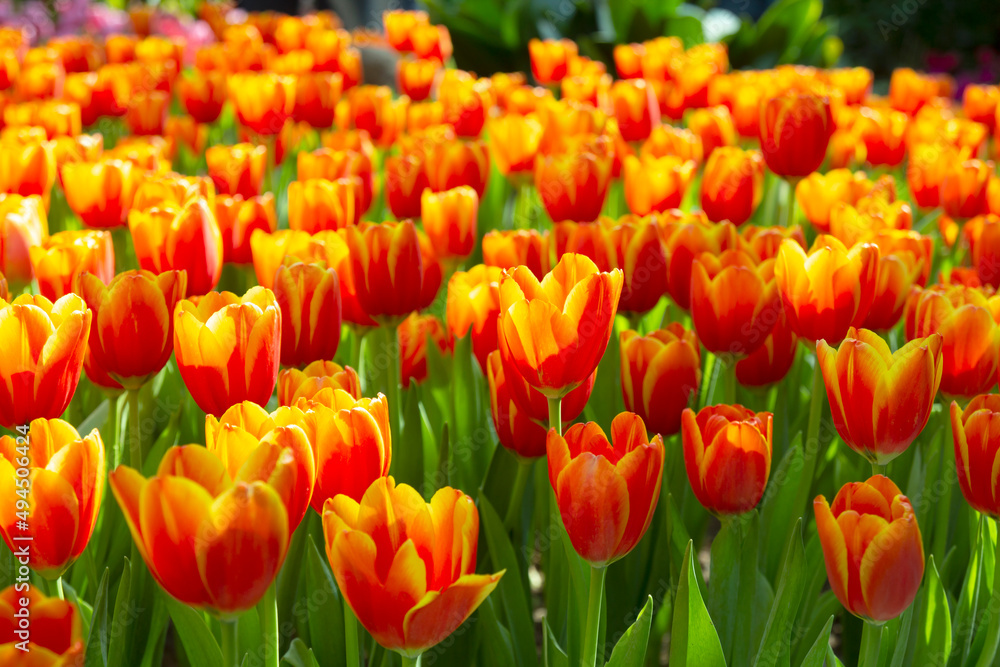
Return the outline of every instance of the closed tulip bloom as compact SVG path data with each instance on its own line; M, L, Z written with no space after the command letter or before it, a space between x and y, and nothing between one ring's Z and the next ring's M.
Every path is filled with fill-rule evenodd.
M418 59L414 60L400 59L397 66L397 85L400 93L406 95L415 102L423 101L430 97L433 84L441 67L440 63L435 60L426 60Z
M208 148L205 154L208 172L219 194L226 195L240 195L245 198L261 195L266 165L267 147L241 143L230 146L215 145Z
M279 307L271 291L261 287L252 287L243 297L227 292L210 292L196 301L183 300L177 305L174 315L174 348L180 373L196 402L207 414L220 415L232 405L247 400L266 406L276 384L280 356L281 320Z
M500 357L500 351L496 350L489 354L485 367L490 393L491 416L500 444L518 457L532 459L546 455L547 427L545 423L535 420L529 411L519 407L511 388L511 382L524 382L519 377L509 380ZM539 396L544 402L544 397Z
M390 146L402 131L409 99L405 97L394 99L390 88L386 86L365 85L352 88L348 91L345 99L338 107L337 122L340 127L350 127L354 129L367 131L373 141L382 146Z
M722 146L713 152L706 165L701 187L701 205L709 219L715 222L727 220L738 226L748 221L759 204L763 193L764 163L760 151L746 151L734 146Z
M898 68L893 70L890 81L889 98L892 107L913 115L924 105L941 94L941 83L932 76L916 72L909 68Z
M887 236L880 243L878 239L872 240L880 249L878 280L872 305L863 323L864 328L876 331L888 331L895 326L903 315L907 300L914 286L920 284L921 277L930 265L930 258L919 251L901 246L894 246Z
M291 182L287 188L289 228L313 233L323 230L336 230L357 224L360 220L361 180L355 176L333 180L317 179Z
M490 164L489 152L485 141L451 140L434 142L430 146L427 153L425 166L429 187L436 192L446 191L464 185L471 186L482 199L489 178Z
M132 468L121 466L109 475L111 488L126 519L135 544L153 577L167 593L184 604L224 617L235 615L255 607L275 579L286 555L289 539L289 513L278 490L267 481L260 479L264 466L275 463L274 459L251 456L235 480L217 455L200 445L188 445L169 449L160 463L157 474L148 479Z
M998 104L1000 104L1000 86L992 85L968 84L963 90L963 113L969 119L983 124L991 131L995 130Z
M303 122L316 129L326 129L333 125L335 114L335 107L341 96L343 88L343 76L339 73L310 72L301 74L296 77L295 88L296 98L292 116L297 122Z
M937 208L941 203L941 187L947 174L958 167L955 163L964 163L968 155L949 144L940 141L932 143L920 143L910 146L906 173L908 186L915 203L922 209ZM963 180L953 178L953 188L957 192ZM979 176L970 172L970 175Z
M995 436L1000 424L1000 394L981 394L972 399L964 411L957 402L952 402L950 411L955 456L959 481L964 496L973 509L993 517L1000 516L1000 502L996 493L996 477L993 472L1000 442Z
M738 361L735 367L736 379L744 387L762 387L771 385L783 380L790 370L795 360L798 349L798 337L788 323L783 307L778 318L763 344L747 357Z
M568 220L579 222L594 222L604 206L611 178L611 159L608 155L585 151L579 153L544 155L537 156L535 171L535 185L545 208L553 222Z
M293 78L268 72L240 72L229 77L229 96L235 109L240 124L259 135L277 135L294 109L295 99L295 87Z
M490 153L499 171L506 177L520 181L530 181L535 159L541 145L544 129L542 125L534 114L523 115L515 113L507 113L505 115L487 120Z
M623 139L628 142L637 142L646 140L655 127L660 124L660 110L651 86L643 79L627 79L615 82L611 88L610 95L615 117Z
M837 350L820 340L817 344L817 358L822 370L833 415L834 424L844 443L873 463L883 466L906 450L927 424L940 382L942 371L942 336L938 334L912 340L894 353L879 335L866 329L852 329Z
M14 194L0 195L0 270L9 279L18 283L26 283L31 281L33 274L30 258L30 248L40 245L48 235L47 215L41 198L37 195L24 197Z
M701 378L700 346L693 332L686 331L680 323L671 323L668 327L642 336L633 331L625 331L620 335L621 373L621 384L626 409L637 413L646 423L649 429L665 437L675 434L680 430L681 413L687 406L692 395L697 392Z
M730 111L725 105L718 106L693 110L689 116L687 122L688 127L701 141L704 159L708 160L717 148L725 146L735 146L739 140Z
M341 324L341 294L338 276L335 270L319 264L294 263L289 266L279 266L274 283L274 296L281 310L281 363L286 366L303 366L315 361L331 359L335 356L340 340Z
M412 311L420 309L424 298L425 267L416 228L410 220L397 223L363 224L347 229L347 240L350 253L350 261L359 303L366 313L384 323L400 321Z
M805 238L802 228L797 225L789 227L758 227L754 225L746 225L741 228L740 233L741 239L748 249L761 260L772 259L776 258L781 244L786 239L792 239L805 249Z
M397 328L397 339L400 351L400 380L404 389L410 387L411 381L420 384L429 378L428 356L428 346L432 341L437 348L439 356L451 356L454 341L448 334L442 322L434 315L413 313L401 322Z
M567 75L569 61L577 55L578 51L576 43L568 39L552 40L543 40L533 39L528 42L532 74L537 83L544 85L558 82Z
M334 180L342 178L357 177L361 180L361 197L355 206L362 215L370 206L373 194L373 175L371 158L365 152L349 149L339 150L328 148L321 148L311 152L300 151L297 158L297 176L299 181L306 181L312 179L321 179Z
M69 667L83 662L85 650L81 627L80 615L73 603L54 597L48 598L41 594L36 586L29 586L25 591L18 591L19 584L13 584L0 592L0 661L7 667ZM27 650L19 645L22 640L18 626L25 619L31 619L30 638Z
M479 197L470 186L460 186L444 192L434 193L426 189L421 196L421 216L424 229L438 256L445 260L462 260L471 254L477 241L476 226L479 202Z
M671 298L678 306L686 310L690 307L692 272L694 259L702 253L720 254L724 251L738 246L739 236L734 225L727 222L712 225L703 217L692 216L686 219L662 222L658 220L668 260L667 267L667 287Z
M91 323L92 313L80 297L70 292L53 303L42 296L22 295L9 302L0 301L0 349L19 350L17 354L2 355L0 364L0 425L9 428L26 424L37 418L58 418L67 407L75 391L82 369Z
M118 160L103 160L95 163L77 162L62 165L62 176L67 204L81 219L86 226L96 228L110 228L125 225L141 175L131 162Z
M355 370L349 366L343 367L332 361L318 360L309 364L302 370L293 367L280 371L278 378L278 402L280 406L289 406L296 405L300 399L315 400L317 395L324 391L343 390L356 400L361 398L360 380Z
M940 202L945 214L953 218L966 219L988 212L986 193L990 175L994 173L993 163L976 160L967 160L949 166L940 185Z
M848 169L834 169L825 174L813 173L796 184L796 199L805 216L817 231L824 233L829 232L831 211L838 202L854 205L872 190L873 185L864 172L853 172Z
M832 115L828 99L809 94L787 93L773 97L767 98L761 106L760 127L761 149L768 168L780 177L796 179L807 176L818 169L825 158L830 137L834 128Z
M86 230L82 231L63 231L48 237L41 245L29 247L33 271L42 295L53 301L72 291L75 277L85 271L94 274L105 283L110 282L115 275L114 250L110 233L102 231Z
M141 136L152 135L162 135L170 102L170 95L162 91L155 90L146 93L141 92L133 94L128 106L125 118L132 134Z
M564 525L575 550L585 560L595 566L605 566L625 556L638 544L651 522L660 491L665 452L661 435L649 440L642 419L636 414L623 412L612 421L610 441L596 422L572 425L563 437L553 428L547 436L547 454L550 480Z
M169 153L171 159L175 159L180 155L182 146L191 156L199 156L204 153L208 138L208 126L199 123L189 116L168 116L165 123L163 136L168 139L170 144Z
M47 206L51 190L57 175L57 169L52 142L36 142L23 143L15 142L3 142L0 152L0 191L26 196L39 195Z
M386 159L385 166L386 201L396 219L419 218L421 214L421 195L424 190L430 187L423 155L405 153L398 156L390 156Z
M136 190L132 205L133 210L142 211L156 207L163 209L171 207L180 208L187 204L190 200L200 197L210 204L215 200L215 188L209 177L183 176L174 172L164 173L146 173Z
M259 285L268 289L273 289L275 275L278 268L287 258L305 259L310 257L312 238L307 232L287 229L275 231L271 233L261 231L253 233L250 238L250 242L255 274Z
M219 117L227 98L228 91L225 76L222 72L203 71L195 69L178 81L177 88L179 97L187 113L199 123L214 123Z
M775 277L789 323L798 336L810 341L824 340L832 344L841 342L851 326L859 326L868 314L877 286L879 252L877 246L869 244L857 244L848 249L836 237L821 235L816 240L808 254L795 241L787 240L782 243L774 269Z
M895 618L905 611L916 597L924 571L924 554L920 530L911 503L887 477L875 475L864 482L850 482L841 488L831 506L821 494L813 501L817 525L831 588L843 606L853 614L869 621L880 623Z
M245 198L240 195L223 195L215 197L215 212L223 243L223 261L238 264L252 264L253 260L250 238L257 229L267 233L273 233L277 228L277 220L274 195L270 192L255 197Z
M193 295L205 294L214 288L221 276L223 247L221 233L214 215L204 199L194 198L181 209L169 208L154 208L147 211L131 211L129 218L129 225L140 268L157 273L172 270L185 270L188 277L188 294Z
M689 186L693 180L696 170L696 163L672 156L657 158L646 156L639 158L628 156L624 162L625 196L630 210L637 215L647 215L654 212L660 212L679 207Z
M502 270L498 267L479 264L466 271L456 271L449 280L447 291L446 314L449 333L456 338L463 338L471 331L471 345L481 369L485 371L488 356L498 349L497 324L500 312L499 297L499 286Z
M492 230L486 233L482 239L483 261L488 266L494 266L505 269L525 265L540 281L549 270L548 232L543 233L533 229L526 230Z
M381 646L413 658L439 643L458 628L475 610L497 585L503 573L475 575L478 534L478 512L472 499L449 486L436 492L430 503L425 503L417 491L406 485L397 485L391 476L376 479L359 502L345 495L338 496L327 502L323 512L326 552L339 587L358 620Z
M540 281L524 266L505 271L500 283L499 348L506 363L512 364L529 385L536 388L549 398L561 398L592 374L604 353L611 333L623 282L621 270L616 269L608 273L601 273L591 259L581 255L565 254L549 274Z
M105 448L96 428L83 438L70 424L59 419L33 419L26 437L3 436L0 440L0 488L11 500L0 509L0 531L8 547L16 553L20 541L30 540L29 566L47 579L55 579L63 574L86 548L95 527L104 487L105 467ZM20 520L14 499L19 497L16 471L27 467L31 483L26 494L28 519ZM19 465L27 459L29 465Z
M915 294L911 297L906 310L906 337L910 340L929 336L934 333L942 334L942 374L940 389L944 395L969 397L989 391L996 385L998 360L1000 353L1000 329L995 320L998 306L995 300L988 300L981 290L958 285L948 287L933 287Z
M756 507L764 493L770 473L772 450L772 414L767 412L756 413L740 405L719 405L703 407L697 414L690 408L684 409L682 417L682 429L684 457L688 478L695 496L706 509L720 516L743 514Z

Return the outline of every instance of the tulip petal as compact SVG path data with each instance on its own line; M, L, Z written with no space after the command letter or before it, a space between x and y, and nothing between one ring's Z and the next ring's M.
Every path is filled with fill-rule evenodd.
M478 607L496 587L504 571L490 575L464 575L443 591L429 591L418 604L407 612L403 625L407 649L417 654L439 643L458 628Z
M595 564L604 564L613 558L624 534L629 514L629 496L627 484L618 474L611 462L603 457L584 452L572 460L563 470L558 478L555 490L563 523L576 551L586 560Z

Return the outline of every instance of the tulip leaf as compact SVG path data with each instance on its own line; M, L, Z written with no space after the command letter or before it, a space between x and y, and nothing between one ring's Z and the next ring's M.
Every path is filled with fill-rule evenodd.
M711 547L711 573L706 599L707 607L716 625L727 661L733 664L746 664L749 658L752 618L750 614L733 614L733 610L750 609L756 597L757 577L757 512L751 512L743 516L734 517L724 522Z
M501 519L484 494L479 492L479 509L481 524L486 540L491 562L491 571L507 570L501 579L494 594L511 635L517 659L515 664L521 667L535 666L537 659L532 611L522 583L521 570L515 551L509 540Z
M319 663L324 666L339 667L344 665L346 649L344 627L344 611L339 590L313 539L310 534L306 550L306 606L311 647Z
M203 614L169 596L165 596L167 608L185 653L192 667L215 667L223 663L223 658L221 650Z
M648 595L647 600L635 622L629 627L615 645L606 667L642 667L644 663L653 613L653 597Z
M400 435L393 434L393 473L397 483L406 483L422 492L424 480L424 461L422 428L419 402L420 392L412 383L410 388L401 392L403 423ZM428 346L436 349L436 344Z
M122 667L124 663L124 657L126 648L125 635L125 629L131 621L132 608L131 597L132 566L130 560L126 556L124 563L116 598L112 620L112 627L114 631L110 633L110 639L108 663L109 667Z
M106 567L97 590L87 643L84 663L85 667L105 667L108 663L108 605L109 571Z
M488 597L480 606L478 612L480 619L478 624L481 635L480 655L481 659L480 663L486 667L508 667L517 664L510 634L497 617L493 597Z
M797 511L795 503L800 473L804 465L800 431L795 437L784 457L772 472L759 507L760 519L759 545L761 550L762 568L766 577L774 584L784 549L791 534L782 532L788 526L793 526Z
M802 540L802 520L800 517L795 523L785 549L785 553L775 596L761 642L753 664L757 667L772 667L779 664L789 664L790 642L792 628L796 621L803 589L805 573L805 558Z
M105 399L78 425L77 430L81 436L85 436L90 433L93 429L101 429L107 422L109 411L111 408L109 399ZM106 443L106 445L112 445L115 443Z
M825 667L825 664L828 652L831 632L834 620L834 616L831 615L826 622L809 651L801 663L799 667Z
M543 633L544 637L543 650L543 663L544 667L569 667L569 660L567 654L559 645L551 630L547 617L543 619Z
M722 647L717 632L703 600L698 580L701 575L697 573L693 550L693 542L689 541L681 570L674 609L669 664L673 667L725 667L726 663Z
M300 639L297 638L292 641L288 650L281 660L281 667L320 667L311 649Z
M969 628L966 632L959 633L959 640L961 644L961 659L960 664L966 664L968 659L977 627L979 602L988 597L983 595L983 591L987 590L983 585L983 578L988 570L984 569L984 557L990 553L993 549L984 549L984 543L991 544L989 528L993 521L981 521L977 545L970 555L959 599L955 605L954 618L954 627L959 628Z
M914 666L939 664L938 657L951 655L952 639L952 631L951 618L947 595L939 576L933 555L927 561L924 586L921 596L920 612L917 616L918 628L916 646L914 653Z

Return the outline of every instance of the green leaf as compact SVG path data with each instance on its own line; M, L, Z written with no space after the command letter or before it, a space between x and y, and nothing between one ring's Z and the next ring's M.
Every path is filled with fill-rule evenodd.
M216 667L224 662L221 650L203 614L193 609L169 596L165 596L168 610L185 653L192 667Z
M84 662L85 667L105 667L108 663L108 588L109 572L106 568L98 588L93 611Z
M707 599L707 607L716 625L724 653L731 664L746 664L749 659L752 617L748 614L733 614L732 610L750 608L756 598L757 576L757 532L756 511L724 522L711 547L711 571Z
M488 597L480 607L478 611L480 618L478 625L481 636L480 664L489 667L509 667L516 664L516 660L510 634L497 617L493 597Z
M344 627L344 613L338 588L313 539L310 534L306 550L306 606L311 646L316 658L321 665L333 667L341 667L345 665L346 657L346 649Z
M393 460L395 477L398 483L405 483L419 490L423 489L424 476L423 455L423 442L419 403L419 392L412 384L410 389L401 391L403 421L402 432L398 439L394 435ZM427 347L437 349L436 345L432 344Z
M825 667L825 663L829 647L830 638L834 617L830 616L829 618L799 667Z
M537 662L534 628L532 621L532 611L523 588L519 565L515 551L509 540L501 519L484 494L479 492L479 509L481 526L484 532L493 571L506 570L505 575L500 580L493 597L497 599L507 626L510 631L516 657L515 664L521 667L534 666Z
M772 606L758 652L753 664L757 667L772 667L780 662L788 665L789 659L791 630L798 617L798 611L803 589L804 571L804 549L802 541L802 518L796 520L785 550L785 555Z
M726 662L718 634L702 598L693 551L693 542L689 541L681 571L675 604L671 638L669 664L674 667L726 667Z
M951 618L947 595L942 584L932 555L928 560L922 599L921 612L917 619L918 624L917 640L913 665L940 665L940 656L947 656L951 655L952 639Z
M121 575L113 613L112 630L110 637L109 656L108 663L109 667L123 667L126 647L125 635L126 629L132 620L133 607L130 595L131 591L132 569L130 560L126 557Z
M760 518L759 547L761 551L762 568L767 579L774 583L785 545L790 536L785 530L794 525L794 520L797 515L795 505L799 475L804 465L800 431L796 435L787 452L771 475L760 506Z
M281 660L281 667L320 667L311 649L299 638L295 638L292 642L288 650Z
M544 667L569 667L569 660L567 654L559 645L552 633L551 627L548 624L548 618L543 618L543 633L544 637L543 652L543 663Z
M606 667L641 667L644 663L653 613L653 601L652 596L648 596L647 600L635 622L629 627L616 644Z
M96 409L85 418L77 427L77 431L82 435L88 434L95 428L100 429L107 423L108 413L111 408L109 399L105 399L98 405Z

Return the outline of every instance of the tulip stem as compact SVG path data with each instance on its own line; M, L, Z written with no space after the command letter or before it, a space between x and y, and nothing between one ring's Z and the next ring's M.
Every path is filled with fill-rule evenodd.
M238 619L235 618L221 621L221 648L223 656L223 667L240 667L238 651Z
M390 432L393 438L401 438L400 425L400 415L401 409L399 395L399 387L401 382L400 359L400 350L397 335L396 325L386 325L384 327L388 339L386 348L389 358L389 375L387 382L390 424Z
M950 480L957 479L957 475L950 469L955 466L955 457L949 454L949 443L952 432L950 418L950 411L947 405L942 405L942 422L943 428L939 430L940 436L938 447L940 452L939 477L943 484L943 489L936 505L936 514L934 522L934 532L931 552L937 562L943 562L948 549L948 539L951 516L952 496L952 488L953 484Z
M724 376L724 400L727 404L732 405L736 404L737 387L736 372L736 360L734 356L732 359L726 361L723 365L722 372Z
M129 436L129 463L131 467L141 474L142 472L142 453L139 402L139 389L129 389L127 392Z
M421 661L422 656L410 657L403 655L402 658L402 667L420 667Z
M877 667L879 660L881 645L881 638L883 631L883 626L874 624L865 620L862 637L861 650L858 663L859 667Z
M347 663L347 667L360 667L361 663L358 636L357 619L352 609L345 599L343 607L344 613L345 643Z
M804 466L800 480L796 503L794 507L795 512L802 511L807 502L812 485L819 453L819 432L822 413L823 399L826 395L821 368L818 358L815 364L811 392L809 418L806 439L803 443L803 454Z
M982 652L976 665L978 667L991 667L1000 645L1000 521L997 522L998 538L995 546L996 550L994 584L990 603L987 608L989 615L989 628ZM980 531L987 536L989 531Z
M59 600L65 600L65 596L63 579L62 575L56 579L56 593Z
M518 466L504 522L505 528L509 531L515 527L521 508L525 488L533 466L533 461L529 459L518 458Z
M260 629L262 634L265 658L264 667L278 667L279 660L278 612L277 603L276 584L272 583L268 588L266 593L257 606L257 610L260 621Z
M796 204L796 183L786 179L787 189L787 203L784 222L784 227L790 227L794 225Z
M887 464L880 464L874 461L871 463L872 471L872 475L886 475L887 468Z
M598 567L594 566L591 570L591 576L586 630L582 667L594 667L597 663L597 657L600 625L606 570L606 566Z
M561 404L562 398L548 398L549 418L549 428L552 429L554 428L561 437L562 433Z

